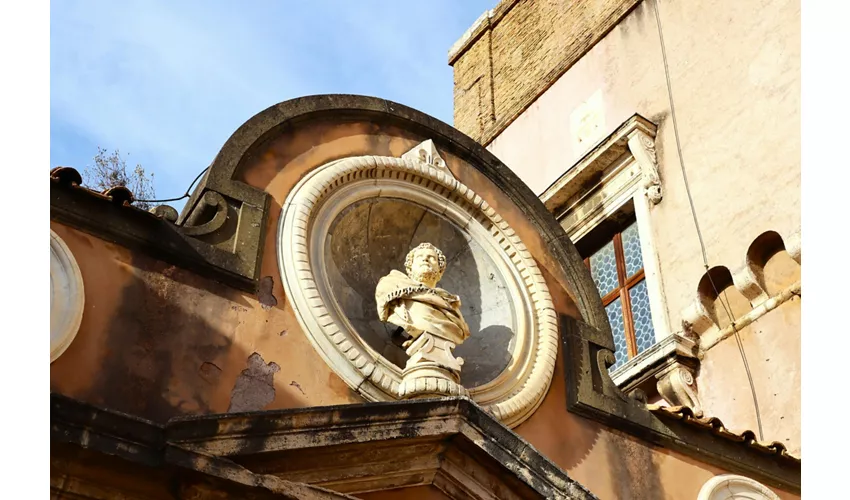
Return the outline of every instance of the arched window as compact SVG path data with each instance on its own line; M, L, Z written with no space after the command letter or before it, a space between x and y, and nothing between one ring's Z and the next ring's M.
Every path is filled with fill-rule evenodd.
M697 500L779 500L778 496L762 484L743 476L733 475L728 474L716 476L706 482L700 491Z

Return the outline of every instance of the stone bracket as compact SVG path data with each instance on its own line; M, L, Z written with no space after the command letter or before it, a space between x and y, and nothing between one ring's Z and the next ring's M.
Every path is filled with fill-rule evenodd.
M693 375L699 365L696 342L673 333L630 360L611 374L612 379L623 392L628 394L652 378L657 380L656 386L660 394L671 406L687 406L693 409L695 413L702 412Z
M653 205L660 203L662 196L661 178L660 177L655 144L655 135L650 135L642 129L636 129L628 134L628 144L629 150L641 167L642 175L642 186L645 190L645 194Z
M703 412L699 398L697 394L697 389L692 370L675 362L672 366L657 375L658 380L657 385L658 391L671 406L686 406L692 409L695 416L702 416Z
M798 230L789 235L785 241L785 247L787 252L792 259L801 265L801 232L798 228Z
M700 337L707 332L714 330L719 330L719 326L716 320L708 311L700 299L696 297L691 304L682 311L682 321L685 331Z
M754 307L763 302L769 298L768 294L764 287L763 283L753 270L752 265L748 262L735 271L731 273L734 285L749 302Z
M51 176L51 219L100 238L150 255L155 258L189 270L203 276L252 293L256 291L263 242L264 224L268 206L268 196L263 192L258 205L208 189L196 197L195 205L188 206L179 225L174 223L174 210L163 206L155 208L148 212L126 204L120 204L107 197L72 183L65 182L58 176Z

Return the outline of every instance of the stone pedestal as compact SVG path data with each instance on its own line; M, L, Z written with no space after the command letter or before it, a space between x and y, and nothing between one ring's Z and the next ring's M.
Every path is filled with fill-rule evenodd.
M468 395L467 391L459 384L460 371L463 364L463 359L454 357L452 350L457 344L426 332L418 337L405 351L410 357L402 374L402 381L399 387L399 396L403 398Z

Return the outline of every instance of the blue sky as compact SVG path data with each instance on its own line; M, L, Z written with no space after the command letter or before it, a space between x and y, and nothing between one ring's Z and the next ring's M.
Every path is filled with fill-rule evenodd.
M304 95L331 93L365 94L393 100L452 123L452 71L447 62L448 49L472 23L498 0L359 1L299 1L291 0L239 2L207 1L94 1L65 0L51 3L50 48L51 166L68 165L83 171L91 162L99 146L124 153L130 166L140 163L155 174L157 198L179 197L200 170L207 166L231 133L254 114L278 102Z

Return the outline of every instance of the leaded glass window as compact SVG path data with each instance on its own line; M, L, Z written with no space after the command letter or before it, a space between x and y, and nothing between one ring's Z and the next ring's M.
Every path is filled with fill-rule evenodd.
M588 257L586 262L602 299L612 330L615 346L615 363L608 371L613 371L628 360L654 344L655 338L644 271L637 224L633 221Z

